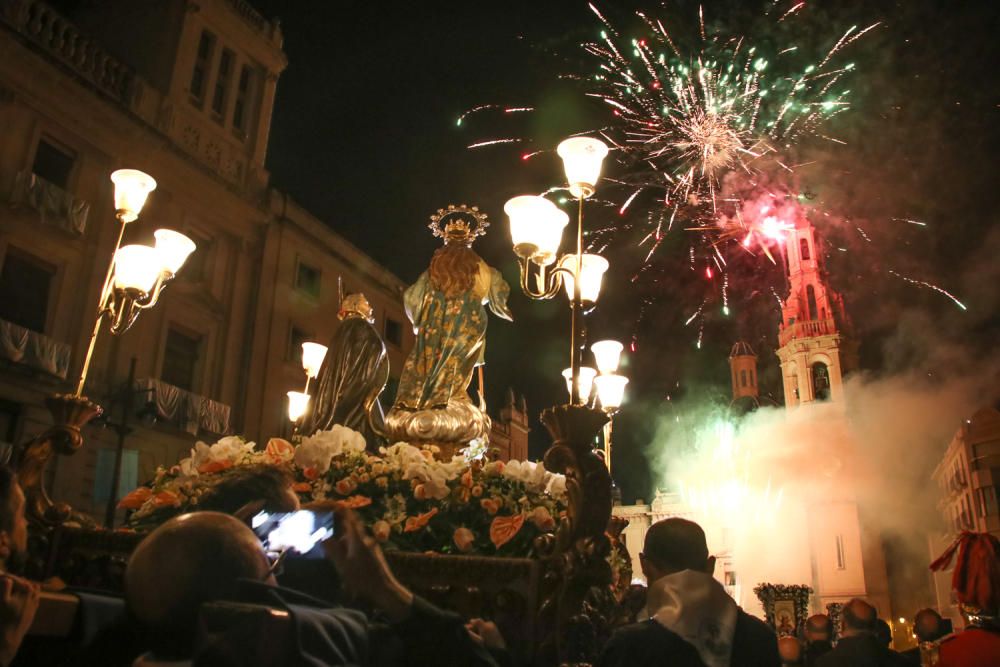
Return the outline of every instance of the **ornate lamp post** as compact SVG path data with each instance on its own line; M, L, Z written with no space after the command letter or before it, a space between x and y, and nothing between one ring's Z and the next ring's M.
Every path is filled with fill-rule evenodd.
M608 420L604 427L604 456L610 474L612 464L612 436L613 418L620 407L623 400L625 388L629 381L627 377L617 374L621 353L624 347L620 342L612 340L603 340L592 344L591 349L597 362L600 373L593 381L596 389L598 403L601 408L608 416Z
M137 219L150 192L156 188L156 180L141 171L123 168L110 174L115 188L115 215L120 224L119 232L100 293L95 321L74 393L70 395L59 394L49 397L46 401L54 420L54 426L24 445L19 458L19 477L25 490L27 515L36 523L59 524L71 515L71 509L67 504L54 504L44 488L44 470L53 453L72 454L84 444L80 429L102 409L82 395L102 323L108 317L112 334L119 335L128 330L142 311L155 305L167 282L171 281L196 246L189 238L173 230L161 229L154 232L155 246L131 245L122 247L121 243L127 224Z
M287 391L288 403L288 412L289 418L293 423L293 438L297 433L299 421L309 408L310 396L308 392L310 381L318 376L328 350L327 346L312 342L304 342L302 346L302 366L307 378L303 392Z

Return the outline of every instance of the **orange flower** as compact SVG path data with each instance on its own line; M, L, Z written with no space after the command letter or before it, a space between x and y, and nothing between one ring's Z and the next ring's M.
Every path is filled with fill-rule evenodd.
M430 519L438 513L438 508L432 508L431 510L415 517L407 517L404 528L404 532L415 532L424 528L429 523Z
M379 520L372 526L372 532L375 539L379 542L384 542L388 540L391 532L391 525L387 522L383 520Z
M508 517L496 517L492 522L490 528L490 538L494 545L498 549L515 537L520 530L524 523L526 517L522 514Z
M150 487L140 486L121 499L118 504L118 509L123 509L134 510L139 508L153 495Z
M458 502L465 503L469 501L470 495L470 489L464 486L458 486L453 491L453 495Z
M361 495L353 495L341 502L341 505L347 508L354 509L358 509L370 505L372 502L371 498Z
M480 505L491 515L495 515L499 510L501 506L501 502L493 498L484 498L480 500Z
M472 488L473 482L471 471L466 471L461 477L461 484L467 488Z
M199 466L197 470L200 474L211 474L220 472L233 466L233 462L226 460L222 461L210 461Z
M463 527L458 527L453 534L453 541L458 549L464 553L469 551L472 549L475 536L470 529Z
M535 524L538 529L544 532L552 531L555 527L555 520L547 508L543 506L536 506L530 516L531 521Z
M344 478L337 482L334 487L337 493L341 495L347 496L356 489L356 483L349 478Z
M178 495L170 491L163 491L156 494L153 498L154 506L158 508L172 506L176 507L180 505L180 499Z
M288 441L281 438L271 438L268 442L265 448L265 455L269 462L276 465L290 461L294 457L295 447Z
M300 482L293 485L292 489L297 493L307 493L312 490L312 486L307 482Z
M471 488L471 493L472 497L476 497L477 498L482 496L483 490L482 486L477 484Z

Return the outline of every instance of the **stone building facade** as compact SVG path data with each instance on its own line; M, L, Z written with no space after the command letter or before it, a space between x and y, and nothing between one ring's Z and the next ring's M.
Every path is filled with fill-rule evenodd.
M42 400L49 393L73 391L96 315L98 298L118 232L109 173L119 168L138 168L159 182L138 219L126 227L123 243L151 243L153 230L164 226L189 236L198 246L157 304L120 337L101 331L84 394L106 407L109 423L122 422L121 403L114 398L135 359L138 388L123 460L121 491L150 476L157 466L173 464L199 439L211 442L224 433L238 433L258 442L288 432L284 393L303 386L298 344L307 339L325 343L337 328L338 278L348 291L363 291L372 304L389 352L392 378L397 378L414 337L402 305L403 282L335 232L335 221L321 221L271 185L264 165L276 84L286 64L280 27L260 16L242 0L166 0L85 2L70 17L39 0L1 0L0 5L0 193L0 441L20 442L44 429L49 419ZM98 421L85 429L86 446L75 456L59 460L52 471L54 496L100 517L110 492L116 436Z

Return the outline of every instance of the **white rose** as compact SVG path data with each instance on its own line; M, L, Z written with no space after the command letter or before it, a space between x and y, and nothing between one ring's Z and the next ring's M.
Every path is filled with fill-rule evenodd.
M566 477L562 474L553 473L550 476L545 490L547 494L556 499L561 499L565 497L566 493Z

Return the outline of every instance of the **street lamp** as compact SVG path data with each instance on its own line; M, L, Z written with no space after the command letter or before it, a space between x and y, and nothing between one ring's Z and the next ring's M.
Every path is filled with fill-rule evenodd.
M624 347L620 342L612 340L603 340L594 343L591 348L601 374L592 380L596 389L598 403L609 419L604 427L604 451L606 463L610 474L611 468L613 418L623 402L625 388L629 381L627 377L617 374L621 353Z
M291 391L287 392L288 402L288 415L297 431L299 421L309 408L310 396L308 392L310 381L318 376L328 350L327 346L312 342L304 342L302 346L302 366L306 376L305 388L302 392Z
M121 245L126 226L138 218L150 193L156 188L156 181L150 176L135 169L121 169L112 173L110 179L114 185L115 216L119 223L118 234L99 295L97 312L74 393L50 395L45 401L53 419L53 426L23 446L18 455L19 480L26 497L26 512L31 522L46 525L60 525L72 515L72 508L64 503L54 503L46 491L46 468L53 454L71 455L83 446L82 427L102 412L102 408L82 395L102 323L108 316L112 335L122 334L134 323L141 310L153 307L167 282L171 281L196 246L189 238L172 230L162 229L155 231L155 246ZM121 454L120 449L116 457L114 478L120 474Z
M583 404L588 405L593 388L593 383L597 375L597 371L590 367L582 367L578 369L579 376L578 381L579 381L578 394ZM568 368L562 371L562 375L566 382L567 390L571 397L573 393L572 378L572 369Z
M554 270L547 269L555 260L563 229L569 217L543 196L519 196L508 201L504 209L510 219L511 235L515 253L519 257L521 286L525 294L534 299L552 299L564 285L571 302L571 324L570 405L581 404L580 390L584 388L580 379L580 331L585 303L587 310L592 309L599 293L603 274L608 268L608 262L599 255L583 254L583 201L594 193L604 157L608 154L607 146L601 141L587 137L574 137L560 143L556 152L562 158L570 192L578 201L578 212L575 253L562 256Z
M167 282L174 278L196 246L189 238L173 230L161 229L154 231L155 246L136 245L120 246L126 225L137 219L149 195L156 187L156 181L145 173L132 169L121 169L110 174L115 190L116 217L120 223L119 233L98 301L98 311L74 396L81 398L102 322L108 315L112 335L120 335L130 328L142 310L155 306Z

